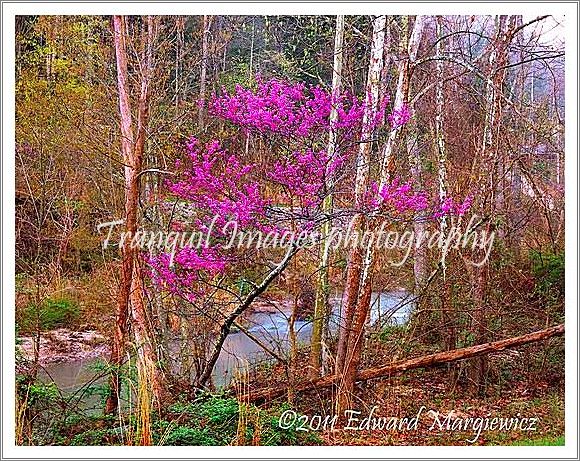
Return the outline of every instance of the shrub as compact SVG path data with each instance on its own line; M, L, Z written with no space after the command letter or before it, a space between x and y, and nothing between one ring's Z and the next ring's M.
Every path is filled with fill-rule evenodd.
M564 253L543 253L536 251L531 251L530 256L532 264L532 271L537 280L536 285L536 292L545 297L551 299L559 298L564 296L564 282L565 260Z
M165 445L174 446L181 446L185 445L190 446L211 446L222 445L208 433L209 430L179 426L170 432L165 441Z
M80 317L79 305L74 301L66 298L54 299L49 298L39 307L35 304L29 304L23 312L19 325L24 331L31 331L36 329L38 322L38 327L42 330L49 330L60 327L69 327Z

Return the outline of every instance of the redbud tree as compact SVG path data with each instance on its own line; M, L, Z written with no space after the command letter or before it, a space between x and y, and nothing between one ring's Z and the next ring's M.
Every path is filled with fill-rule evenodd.
M321 87L272 79L265 82L257 76L255 88L251 89L237 85L233 91L222 90L213 95L208 105L208 113L246 134L265 139L272 148L272 160L259 164L223 146L231 143L229 139L202 141L192 137L183 148L183 155L175 164L176 179L167 182L164 203L180 204L185 212L171 222L173 230L204 235L195 245L188 245L147 257L151 276L156 287L186 300L214 319L220 334L198 384L206 384L222 344L235 320L267 287L269 283L285 269L290 259L305 245L314 246L321 244L316 238L317 230L329 216L321 212L323 199L329 194L352 195L353 160L358 148L365 103L347 92L334 97ZM381 188L373 181L369 185L363 210L341 210L341 215L359 213L385 216L399 221L412 219L417 210L435 218L444 214L465 212L470 203L456 204L449 198L443 204L431 203L427 192L414 190L412 185L398 177ZM372 124L378 128L387 118L390 129L396 129L408 122L412 115L406 106L394 108L386 115L386 100ZM335 132L337 143L333 157L328 156L326 143L330 129ZM249 293L243 293L235 288L241 277L253 288ZM269 260L282 254L281 263L260 264L259 258ZM335 106L338 116L331 124L330 115ZM262 236L247 240L239 236ZM297 236L310 235L301 241ZM263 239L275 244L267 246Z

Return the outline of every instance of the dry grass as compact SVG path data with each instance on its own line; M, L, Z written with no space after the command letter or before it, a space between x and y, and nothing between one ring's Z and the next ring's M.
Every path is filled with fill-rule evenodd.
M153 401L153 388L154 364L144 357L139 357L137 367L138 374L137 389L136 411L135 415L136 419L136 444L143 446L150 446L153 444L152 435L151 413Z
M15 433L16 445L24 445L24 441L25 437L29 438L28 433L27 410L28 412L28 399L29 387L27 387L24 397L19 396L17 392L15 398L16 399L15 412L16 421L15 428Z
M249 363L245 360L243 365L236 370L235 379L235 391L239 405L239 409L235 445L246 445L246 439L247 429L249 424L254 427L251 445L259 447L261 439L261 424L258 411L251 411L252 407L247 399L249 395L250 385Z

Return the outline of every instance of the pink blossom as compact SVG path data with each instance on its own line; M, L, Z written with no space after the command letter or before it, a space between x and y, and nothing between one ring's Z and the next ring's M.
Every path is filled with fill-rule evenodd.
M404 104L399 107L394 109L388 117L388 119L391 125L392 129L396 129L408 123L412 116L409 106L406 104Z
M255 130L262 133L273 133L293 137L311 137L327 133L330 127L330 115L333 104L337 109L339 119L333 124L333 128L354 134L362 121L363 105L357 99L344 94L332 99L330 93L317 86L307 86L303 83L289 83L274 79L265 82L257 76L257 90L251 90L236 84L234 92L230 94L224 87L219 94L213 94L209 109L211 114L228 120L238 126Z

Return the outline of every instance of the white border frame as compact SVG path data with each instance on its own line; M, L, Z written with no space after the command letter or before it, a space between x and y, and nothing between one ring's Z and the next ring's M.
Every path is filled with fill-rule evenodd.
M3 225L2 252L2 371L3 375L2 418L6 424L2 430L2 459L37 458L57 459L84 458L94 459L111 458L246 458L250 459L293 458L445 458L449 459L464 458L578 459L578 370L577 366L578 350L577 312L578 254L578 202L577 122L578 46L577 2L466 3L436 2L411 3L369 2L336 3L311 2L265 3L260 2L234 3L127 3L103 2L97 3L3 2L2 41L3 158L2 184L3 200L2 219ZM566 15L565 31L566 45L565 70L566 100L565 167L566 193L566 331L565 343L566 399L565 404L566 446L534 447L388 447L335 447L331 446L313 447L49 447L24 447L15 445L14 414L14 354L15 334L14 330L15 218L14 201L15 179L14 150L15 146L14 93L15 78L14 65L15 52L14 16L30 14L87 14L100 15L121 14L197 15L202 14L226 15L271 14L336 14L359 15L383 13L392 15L403 14L445 14L462 15L519 14L530 12Z

